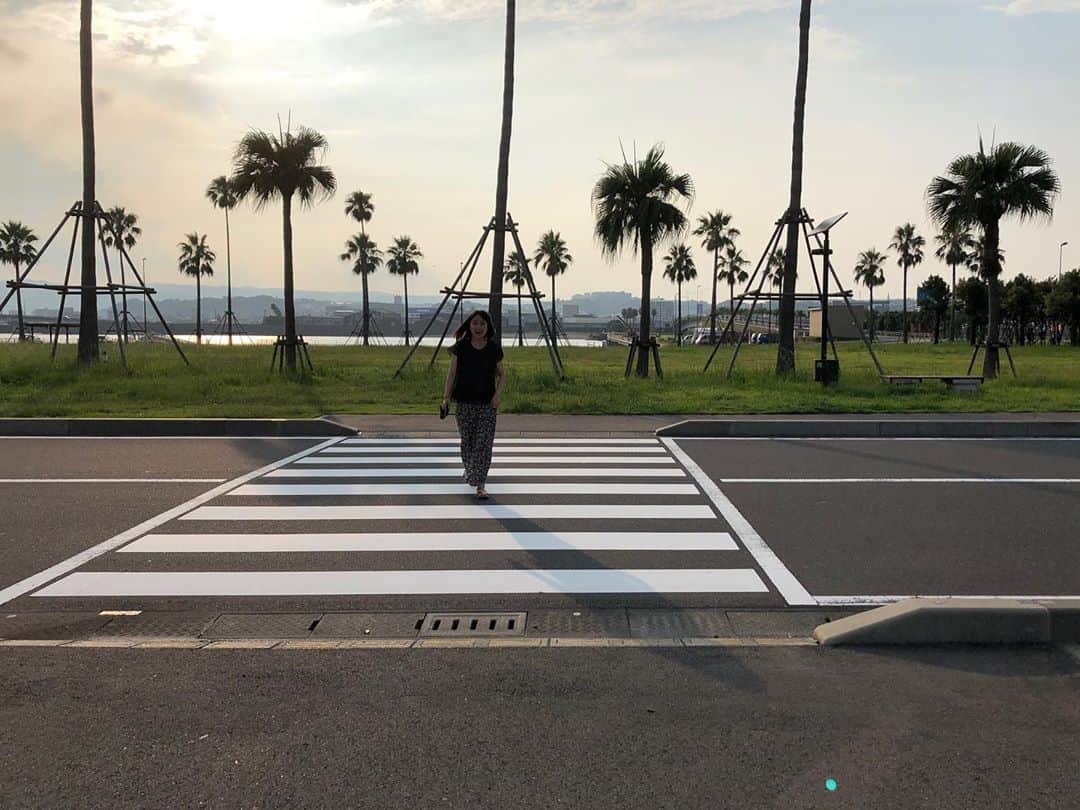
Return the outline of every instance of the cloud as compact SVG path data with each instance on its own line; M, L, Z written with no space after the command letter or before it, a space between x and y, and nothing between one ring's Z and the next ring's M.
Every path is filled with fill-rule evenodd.
M1016 16L1042 13L1065 12L1073 12L1080 11L1080 0L1010 0L1006 4L995 6L994 9L1009 15Z
M671 20L711 20L729 18L748 13L765 12L788 7L790 3L783 0L537 0L517 7L518 18L523 21L565 22L579 24L624 19L664 17ZM371 10L373 19L394 21L423 19L454 20L501 17L505 10L505 0L333 0L342 5L363 6Z

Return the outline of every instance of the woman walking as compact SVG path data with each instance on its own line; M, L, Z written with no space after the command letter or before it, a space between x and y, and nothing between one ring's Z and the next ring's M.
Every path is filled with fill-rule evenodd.
M447 413L451 397L457 403L456 418L460 435L460 448L467 484L476 487L476 498L483 500L489 499L485 487L490 466L496 426L496 418L505 382L505 376L502 364L504 353L496 337L490 314L485 311L475 311L469 315L455 333L455 343L449 350L451 357L441 408L443 414Z

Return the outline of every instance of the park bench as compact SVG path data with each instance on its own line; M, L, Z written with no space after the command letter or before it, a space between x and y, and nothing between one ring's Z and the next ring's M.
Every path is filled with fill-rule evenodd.
M896 385L911 385L920 384L926 380L936 380L944 383L948 388L960 391L976 391L984 381L984 376L954 375L882 375L881 380Z

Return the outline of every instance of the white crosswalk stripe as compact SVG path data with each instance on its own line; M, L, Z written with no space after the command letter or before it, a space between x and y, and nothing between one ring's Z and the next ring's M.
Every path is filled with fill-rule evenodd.
M494 501L475 502L473 488L463 483L457 438L360 438L322 447L239 484L102 558L113 570L76 571L33 594L40 597L139 597L376 596L500 594L771 594L770 588L750 553L668 447L654 439L586 438L497 438L488 490ZM664 567L611 567L589 554L652 554ZM163 555L199 555L193 571L150 563ZM682 568L670 555L722 555L729 567L690 567L696 562L714 563L717 557L686 557ZM313 565L310 559L294 570L288 565L289 555L326 555ZM537 557L508 556L502 566L491 554L518 555L524 551ZM440 554L425 566L415 554ZM457 554L453 569L446 569L447 553ZM544 560L559 560L559 567L544 567ZM374 499L413 498L409 503ZM334 531L312 531L320 524ZM184 531L203 525L207 531Z
M476 489L466 484L437 484L404 483L400 484L251 484L242 486L228 493L232 496L310 496L471 495ZM492 495L652 495L656 496L697 495L699 490L692 484L566 483L536 483L516 484L489 484L486 490Z

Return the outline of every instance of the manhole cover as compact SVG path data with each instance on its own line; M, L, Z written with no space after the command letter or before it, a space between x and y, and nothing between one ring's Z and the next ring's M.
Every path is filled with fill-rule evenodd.
M426 615L419 632L421 637L464 636L518 636L524 634L526 623L526 612L518 613L430 613Z

